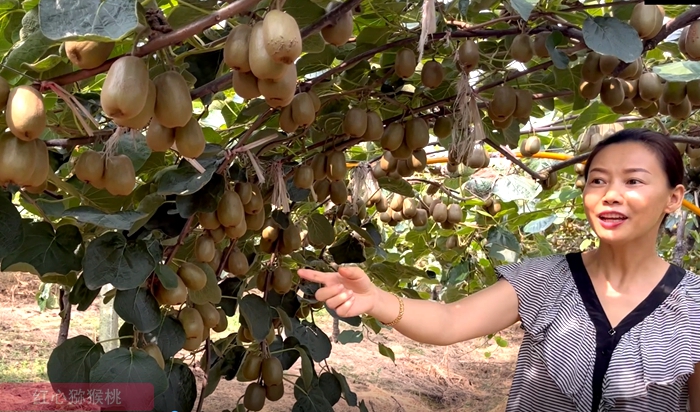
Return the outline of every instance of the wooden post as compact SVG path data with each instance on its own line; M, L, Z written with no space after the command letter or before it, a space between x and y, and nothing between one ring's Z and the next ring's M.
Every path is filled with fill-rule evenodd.
M103 303L104 296L108 291L112 289L112 285L107 285L102 288L101 294L98 296L100 311L99 334L99 342L109 341L101 344L106 352L115 349L119 346L119 342L116 340L110 340L118 337L118 316L113 308L114 299L111 299L107 304Z

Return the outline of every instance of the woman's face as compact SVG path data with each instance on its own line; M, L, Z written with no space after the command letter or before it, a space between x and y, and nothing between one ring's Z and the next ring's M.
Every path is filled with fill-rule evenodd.
M602 242L611 243L631 242L649 236L656 238L659 226L664 214L673 212L680 207L683 199L684 189L682 185L672 189L669 187L666 175L658 156L643 144L634 142L627 142L611 145L599 152L590 165L589 173L583 193L583 202L586 215L593 229Z

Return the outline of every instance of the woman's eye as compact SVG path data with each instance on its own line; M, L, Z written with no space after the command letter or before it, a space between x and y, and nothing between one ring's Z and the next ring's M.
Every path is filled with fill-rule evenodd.
M635 179L630 179L629 182L631 184L642 183L639 180Z

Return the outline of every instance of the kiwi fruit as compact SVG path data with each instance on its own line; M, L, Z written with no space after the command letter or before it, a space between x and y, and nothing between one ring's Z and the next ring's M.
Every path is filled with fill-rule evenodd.
M390 124L385 128L382 136L380 142L382 148L387 151L392 151L396 150L400 147L404 140L404 127L402 123L398 122L395 122Z
M685 53L691 60L695 60L700 59L700 21L697 20L692 22L688 27L687 25L687 31L685 36L681 36L681 39L683 39L683 48L680 50L685 49ZM679 46L680 49L680 43Z
M263 210L264 204L262 194L260 187L256 184L251 184L252 192L250 201L244 205L245 213L250 214L255 214L259 213Z
M380 141L383 134L384 128L382 119L379 114L373 111L367 111L367 124L365 132L360 138L364 141Z
M190 95L189 87L185 79L179 72L172 70L168 70L156 76L153 81L156 87L156 102L154 110L154 116L159 122L162 125L169 128L184 127L192 117L192 113L193 107Z
M429 142L430 135L428 125L424 119L419 117L413 117L406 122L404 137L406 145L412 151L418 150L424 148Z
M162 126L156 119L152 119L148 127L146 134L146 143L151 150L155 152L165 152L171 148L175 143L175 136L176 129L173 129Z
M262 229L265 219L265 213L261 213L251 214L245 213L245 220L248 231L256 232Z
M467 160L467 166L471 168L482 168L487 167L490 162L490 160L485 150L481 144L476 144L471 154Z
M217 312L219 313L219 322L216 326L212 328L213 331L218 333L223 332L228 328L228 319L225 312L221 308L217 308Z
M313 190L317 197L317 200L320 201L327 198L330 194L330 186L331 182L328 179L324 178L315 182L313 186Z
M284 385L282 384L269 385L265 385L266 394L266 398L271 401L275 402L281 399L284 395Z
M27 141L33 140L39 138L46 128L46 117L43 96L37 89L28 85L21 85L11 89L8 98L5 111L5 116L7 125L11 133L18 138Z
M692 106L688 98L686 97L678 104L668 104L668 111L670 116L675 120L685 120L691 116L692 110Z
M279 294L283 295L290 291L292 287L292 282L293 276L290 270L282 267L279 267L274 270L272 280L272 288Z
M341 46L347 43L352 35L354 26L352 12L348 11L339 17L335 23L327 25L321 29L321 35L326 43L336 46ZM343 3L332 0L326 7L326 13L328 13Z
M586 180L584 176L578 176L575 182L575 187L579 189L579 190L583 190L585 188L585 184Z
M157 92L155 84L152 80L149 80L148 93L145 104L141 112L132 118L128 119L113 118L113 121L120 126L139 130L145 128L154 115ZM164 149L163 152L168 149Z
M515 36L512 41L509 51L509 53L513 59L517 61L523 63L527 63L533 58L534 52L529 34L522 33Z
M13 183L24 187L29 181L30 177L27 172L34 169L37 160L36 151L36 144L32 141L25 141L17 138L10 133L4 133L0 138L0 184Z
M611 75L621 61L616 56L610 55L605 55L601 54L599 60L599 66L600 72L607 76Z
M295 186L301 189L309 189L312 187L314 180L314 172L311 166L303 165L296 169L293 179L293 182Z
M654 102L659 100L663 94L664 90L664 86L661 81L660 77L656 73L650 72L645 72L638 78L637 85L638 95L643 99L647 101Z
M700 106L700 80L695 79L686 83L686 95L690 102L694 106Z
M637 79L641 76L643 68L643 63L641 57L631 63L623 69L617 77L627 80L633 80Z
M413 152L410 161L411 162L410 166L414 171L419 172L423 171L427 165L427 154L424 149L420 149Z
M216 245L214 239L210 236L206 234L202 234L197 237L195 242L194 249L194 253L197 260L204 263L210 262L214 259L216 250Z
M588 100L591 100L597 97L600 93L602 86L603 79L594 82L590 82L583 79L579 85L579 92L582 97Z
M655 5L646 5L643 3L638 3L633 8L629 23L637 32L642 40L647 40L653 38L661 30L665 13L663 8Z
M151 343L146 345L143 349L149 356L153 358L161 369L164 369L165 365L165 362L161 351L157 344Z
M259 79L258 86L260 92L265 99L266 103L272 108L278 108L290 105L294 97L297 83L297 72L296 65L287 65L287 66L281 78L276 80Z
M244 219L244 206L241 201L239 196L234 190L225 190L217 206L217 218L223 227L231 227L239 225Z
M253 353L249 353L245 357L240 368L239 377L242 382L257 380L260 376L263 359L260 355Z
M261 367L261 372L262 378L265 383L269 385L281 384L283 381L283 367L280 360L276 357L270 357L263 360Z
M67 57L73 64L81 69L87 70L96 68L104 63L109 57L115 46L115 42L101 42L89 41L68 41L64 42L64 46Z
M247 410L256 412L261 410L264 406L266 399L266 391L264 387L260 384L256 382L251 382L246 388L243 399L243 405Z
M243 277L247 274L249 270L249 266L247 257L239 250L233 250L229 256L227 263L227 271L232 274L239 277Z
M0 110L5 110L8 102L9 96L11 90L11 86L10 85L5 78L1 77L0 78Z
M241 24L234 27L228 35L223 50L223 57L225 64L235 72L237 71L245 73L250 72L249 55L250 36L252 31L252 26L245 24Z
M498 117L489 113L489 115L495 128L503 130L508 128L512 124L513 118L512 116L509 116L502 120Z
M104 187L101 183L103 180L105 161L103 153L98 152L88 149L78 157L74 167L74 173L77 178L83 182L91 184L97 181L99 186Z
M187 300L188 292L187 288L181 278L178 275L177 280L177 284L176 288L172 289L168 289L164 287L161 283L158 283L156 287L154 296L161 305L169 305L174 306L179 305L183 303Z
M206 141L201 126L195 117L193 117L190 112L188 115L188 121L184 127L179 127L175 128L175 148L181 156L189 158L195 159L203 153L206 146Z
M581 67L581 76L584 81L591 83L595 83L601 81L605 76L600 69L600 59L601 55L597 52L591 51L585 57Z
M679 105L685 99L687 94L686 89L686 83L682 81L666 81L663 92L662 96L664 100L667 104L672 104Z
M659 113L659 107L658 102L651 102L651 104L645 107L637 107L637 110L641 117L648 118L655 116Z
M249 53L249 63L252 74L258 79L259 87L261 80L280 80L289 71L289 67L294 65L277 62L268 54L265 43L264 37L263 22L259 21L252 27L250 35Z
M291 107L292 121L299 127L307 127L315 121L316 113L312 98L308 93L303 92L294 96L292 100Z
M324 153L318 153L312 158L311 163L311 167L314 172L314 180L317 181L324 179L326 177L326 173L327 167L326 169L327 158Z
M417 65L417 58L413 50L406 48L402 48L397 52L396 57L394 64L394 69L397 76L404 79L408 79L415 73L415 69Z
M262 32L266 53L276 62L286 64L291 64L301 55L302 49L302 40L299 27L294 17L281 10L273 9L266 13L263 20Z
M301 234L298 227L295 225L290 223L288 227L282 231L282 236L278 249L279 253L287 255L297 250L301 247Z
M463 218L462 211L459 205L452 203L454 204L450 204L447 208L447 221L451 223L456 224L461 222Z
M344 204L347 200L348 193L346 183L341 180L337 180L339 181L334 181L330 183L329 189L330 199L333 203L337 205Z
M431 213L432 216L434 221L438 223L446 222L447 220L447 206L442 203L438 203L433 206Z
M533 98L532 94L529 90L523 89L515 89L516 101L515 109L512 115L513 118L526 121L529 119L532 112L533 102Z
M247 226L245 218L241 223L235 226L230 226L224 228L226 236L229 238L234 240L239 239L245 235L247 231Z
M515 110L517 97L514 89L510 86L506 85L502 85L495 88L492 99L488 107L489 112L498 118L496 120L501 121L512 115Z
M433 127L433 132L439 139L443 139L451 136L453 124L452 118L447 116L439 117L435 120Z
M294 104L294 98L291 104L287 106L283 107L280 113L278 121L280 129L281 129L286 133L293 133L298 129L299 125L294 121L292 113L292 108Z
M426 88L433 89L439 86L443 83L444 78L444 74L443 69L441 64L434 60L432 60L425 63L422 68L421 73L421 82Z
M234 187L234 191L238 194L242 204L244 205L249 203L253 196L253 187L251 183L247 182L236 182Z
M116 60L109 69L105 78L100 95L100 102L103 110L107 117L114 118L128 119L134 117L140 113L145 105L148 92L150 78L147 65L142 58L126 55Z
M104 184L104 189L114 196L125 196L131 194L136 184L136 177L134 168L131 159L124 154L109 156L105 158L103 178Z
M480 58L480 51L478 46L476 42L471 39L467 39L462 42L458 48L457 53L457 58L460 66L463 71L467 73L474 69L478 66Z
M530 136L522 141L520 147L520 151L522 155L526 157L530 157L539 152L541 147L541 143L540 139L536 136Z
M233 70L232 73L232 87L237 95L246 100L254 99L261 95L258 85L258 80L252 72L244 72Z
M626 99L631 99L635 96L637 95L637 82L636 80L628 81L620 78L620 82L622 86L625 96Z
M543 31L535 34L532 44L532 48L535 55L541 58L546 58L550 57L549 52L546 46L546 41L551 32L547 31Z
M558 177L556 172L551 172L545 180L540 182L544 190L548 190L552 189L557 185L558 181Z
M184 283L187 288L193 291L197 291L203 289L206 285L207 278L205 272L201 268L194 264L189 262L183 262L179 269L177 273Z
M216 216L216 212L198 212L198 218L199 224L205 229L209 230L213 230L217 229L221 227L221 225Z
M624 92L620 79L616 78L607 78L603 80L601 88L600 97L602 103L609 107L614 107L620 105L623 101L625 97Z
M328 155L327 164L328 169L327 174L328 178L332 181L337 181L342 180L345 178L347 171L346 161L344 152L335 150Z
M205 328L213 328L219 324L221 315L217 310L212 304L207 302L207 303L200 305L195 305L195 309L199 312L202 318L203 322Z
M367 129L367 111L358 107L353 107L346 112L342 125L343 129L343 133L353 137L360 137L364 135Z
M188 338L201 338L203 334L204 328L203 320L199 312L195 309L191 307L186 307L181 310L178 315L178 319L182 325L185 332L185 336Z
M31 174L27 176L26 185L32 187L41 187L46 182L51 169L50 169L48 148L43 140L39 139L31 141L35 146L34 150L35 158L34 166ZM27 175L23 173L23 175Z

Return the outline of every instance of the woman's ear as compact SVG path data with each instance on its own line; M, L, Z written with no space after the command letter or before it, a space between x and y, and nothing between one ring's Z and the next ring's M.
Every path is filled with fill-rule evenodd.
M685 188L681 183L673 189L665 210L666 213L672 213L679 209L682 205L685 193Z

